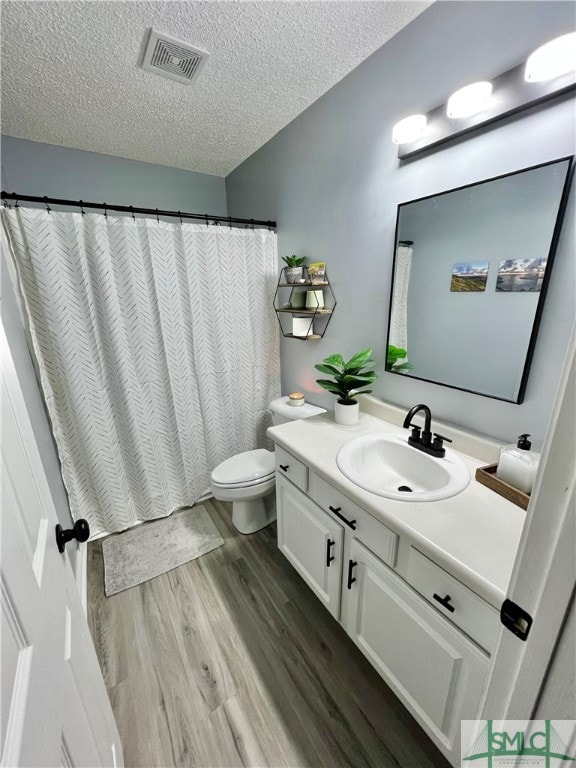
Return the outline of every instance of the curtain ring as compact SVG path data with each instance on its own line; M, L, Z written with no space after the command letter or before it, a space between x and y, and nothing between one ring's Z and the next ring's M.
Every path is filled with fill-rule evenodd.
M107 217L107 205L105 201L104 203L104 215L106 219Z
M156 213L157 223L159 223L158 207L157 209L156 207Z
M84 217L85 213L85 212L83 208L83 201L81 199L80 202L79 200L81 213Z
M254 227L254 219L250 219L251 224L251 228L253 231Z
M129 206L130 211L131 211L132 218L135 222L135 217L133 207L131 206Z
M231 216L229 218L228 216L229 225L230 230L232 227L232 220Z
M209 214L205 214L205 220L206 226L209 226L208 215Z
M181 226L183 224L182 215L181 217L181 213L182 212L178 211L178 214Z
M44 201L46 208L47 212L50 213L51 211L51 210L48 204L48 200L47 196L44 196ZM18 207L18 201L17 199L15 206L16 207Z

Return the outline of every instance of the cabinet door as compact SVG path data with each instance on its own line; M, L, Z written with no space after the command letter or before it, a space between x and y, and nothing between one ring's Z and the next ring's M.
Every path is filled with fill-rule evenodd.
M343 529L323 511L308 497L283 477L276 476L278 546L304 580L336 619L340 616L341 575L343 542Z
M459 760L460 720L475 718L489 659L476 646L450 625L406 584L359 542L353 539L350 548L350 556L344 564L343 624L360 649L450 760Z

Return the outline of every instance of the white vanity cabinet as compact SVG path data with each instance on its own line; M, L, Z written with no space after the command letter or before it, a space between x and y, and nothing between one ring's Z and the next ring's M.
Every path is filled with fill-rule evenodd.
M280 468L277 473L278 546L298 572L432 739L453 764L460 764L460 720L475 718L489 663L489 655L498 627L498 615L495 609L420 552L314 472L305 466L307 481L304 490L295 486ZM298 466L298 461L282 448L282 465ZM395 570L401 544L405 554L401 571Z
M376 557L359 540L351 541L349 561L344 563L347 595L343 603L341 623L359 648L447 756L459 760L460 719L474 719L488 665L488 657L417 595L412 588Z
M342 526L327 515L308 497L283 476L277 474L276 485L278 546L293 566L324 605L337 620L340 616L341 582L344 532Z

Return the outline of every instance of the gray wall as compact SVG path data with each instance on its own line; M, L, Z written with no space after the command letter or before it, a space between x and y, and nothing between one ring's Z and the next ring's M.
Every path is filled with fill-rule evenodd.
M42 196L125 205L221 215L227 215L225 181L220 177L131 160L10 137L1 136L2 190L34 196Z
M514 405L387 373L383 371L397 204L574 153L575 119L574 103L566 96L401 163L390 139L393 124L407 115L439 106L455 89L475 80L493 77L523 61L539 44L574 28L574 8L569 2L438 2L433 5L226 178L229 214L278 219L279 255L299 253L313 261L324 260L339 304L323 341L282 340L283 391L303 390L313 402L333 408L333 397L317 390L314 363L336 350L348 356L364 346L372 346L380 363L374 394L405 407L425 401L437 417L509 442L522 432L531 432L538 448L544 436L574 316L575 238L573 214L564 224L524 404Z
M2 141L2 190L23 194L47 196L66 199L83 199L92 202L103 202L222 215L226 215L225 180L218 177L29 141L3 136ZM39 388L36 379L14 293L7 275L4 253L2 259L2 318L54 501L61 522L66 528L72 524L66 495L60 474L59 464Z

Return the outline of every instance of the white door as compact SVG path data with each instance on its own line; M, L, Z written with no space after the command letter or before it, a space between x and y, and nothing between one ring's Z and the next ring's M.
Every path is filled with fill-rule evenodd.
M533 621L526 639L522 639L506 629L502 631L494 654L490 677L479 718L519 720L537 717L574 720L575 693L563 703L559 698L552 713L538 710L540 697L545 687L550 664L576 587L576 443L574 433L576 422L576 327L575 323L542 453L542 458L527 512L527 516L507 596L531 616ZM566 656L565 674L569 679L574 673L574 653L571 649Z
M5 768L19 766L119 766L123 764L122 748L68 557L59 553L55 538L56 514L3 328L0 337L2 361L2 480L1 593L1 765Z
M278 475L276 481L278 533L278 546L283 553L320 600L335 618L339 619L340 611L341 571L343 542L343 529L308 497L282 476Z

